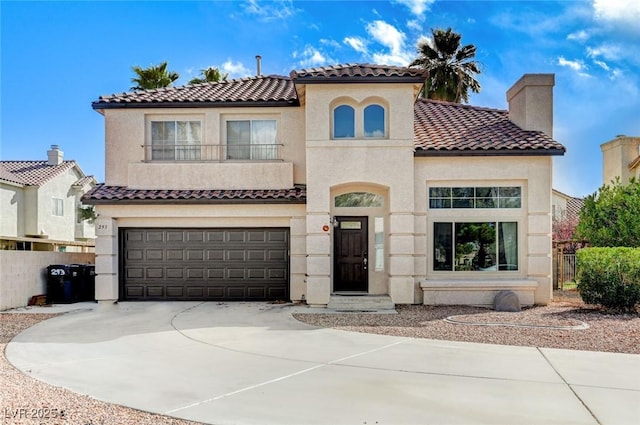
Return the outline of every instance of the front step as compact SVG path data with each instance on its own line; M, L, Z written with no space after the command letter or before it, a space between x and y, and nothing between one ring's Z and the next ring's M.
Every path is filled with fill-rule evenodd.
M327 309L339 312L395 312L395 305L389 295L343 295L333 294L330 298Z

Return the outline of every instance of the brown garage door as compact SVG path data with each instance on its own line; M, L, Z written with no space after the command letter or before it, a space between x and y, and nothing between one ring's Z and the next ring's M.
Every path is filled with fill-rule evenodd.
M120 233L121 249L121 299L128 300L287 300L289 283L289 230L285 228L187 229L133 229L122 229Z

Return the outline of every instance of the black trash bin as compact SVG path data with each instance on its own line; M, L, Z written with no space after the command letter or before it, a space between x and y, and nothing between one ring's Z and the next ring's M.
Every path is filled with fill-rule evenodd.
M69 265L64 264L60 265L51 265L47 267L47 301L49 304L58 303L69 303L73 302L73 283L71 270Z
M79 301L95 301L95 265L91 264L85 264L81 266L81 274L82 276L80 284L79 293Z

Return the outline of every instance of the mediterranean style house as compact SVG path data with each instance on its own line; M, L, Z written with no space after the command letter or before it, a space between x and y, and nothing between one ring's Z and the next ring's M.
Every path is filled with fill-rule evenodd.
M81 197L97 184L94 176L86 176L75 161L64 160L64 154L56 144L47 153L47 160L0 161L0 201L2 212L0 220L0 249L7 250L50 251L82 251L93 250L95 235L94 224L80 216Z
M294 300L323 308L344 297L384 298L395 304L406 303L491 305L498 290L513 290L523 305L545 304L552 298L551 227L552 157L564 154L566 148L552 139L554 75L526 74L508 90L509 112L418 98L427 74L420 69L366 64L349 64L293 71L289 76L261 76L227 81L104 96L91 105L105 117L106 179L83 198L97 207L96 298L106 303L121 300Z

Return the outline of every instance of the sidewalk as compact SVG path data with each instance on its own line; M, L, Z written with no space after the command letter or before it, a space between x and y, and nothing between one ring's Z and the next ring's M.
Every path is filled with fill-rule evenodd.
M290 314L307 308L261 303L220 303L175 302L169 303L128 303L77 310L36 325L19 335L7 347L6 356L16 367L43 381L103 400L143 410L207 423L224 424L427 424L637 424L640 413L640 356L636 355L477 344L374 335L315 328L294 320Z

